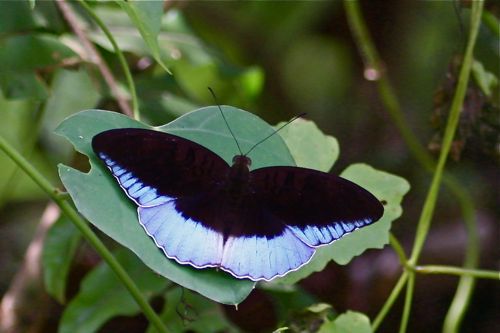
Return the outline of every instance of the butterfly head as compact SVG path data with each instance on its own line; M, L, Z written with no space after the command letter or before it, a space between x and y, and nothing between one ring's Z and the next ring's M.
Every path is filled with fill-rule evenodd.
M241 192L241 190L245 188L247 183L248 183L249 177L250 172L249 167L251 164L251 159L244 155L236 155L233 159L233 163L228 174L228 188L230 188L230 191L237 192Z
M252 162L250 158L245 155L235 155L233 158L232 163L233 161L233 167L237 166L249 168L250 167Z

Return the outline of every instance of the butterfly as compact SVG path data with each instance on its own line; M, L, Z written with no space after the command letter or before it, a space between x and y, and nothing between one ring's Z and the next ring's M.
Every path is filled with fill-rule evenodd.
M335 175L301 167L281 166L264 167L250 171L251 159L245 154L234 155L231 166L215 153L199 144L178 136L154 130L134 128L121 128L103 131L92 138L92 149L109 170L125 193L137 206L139 223L167 257L181 264L187 264L197 268L215 267L230 273L236 278L269 281L298 269L310 261L318 247L329 244L354 231L380 219L384 210L382 204L371 193L354 183Z

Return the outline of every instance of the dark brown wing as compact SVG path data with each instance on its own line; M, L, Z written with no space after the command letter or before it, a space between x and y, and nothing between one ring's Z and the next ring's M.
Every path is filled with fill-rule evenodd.
M167 199L196 195L209 190L222 181L229 169L229 165L216 154L201 145L180 137L162 132L152 130L132 128L124 128L105 131L95 136L92 141L92 147L95 153L107 166L131 199L141 206L150 206L162 203Z
M250 186L255 197L266 210L284 223L302 240L310 246L318 246L330 243L348 233L377 221L383 214L383 206L371 193L354 183L335 175L304 168L280 166L263 168L252 171L250 175Z

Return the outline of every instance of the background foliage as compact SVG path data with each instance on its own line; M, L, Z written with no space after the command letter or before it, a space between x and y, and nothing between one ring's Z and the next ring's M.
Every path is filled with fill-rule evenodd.
M152 332L157 328L170 332L189 330L201 332L294 330L348 332L396 331L421 332L495 332L500 324L495 309L498 286L498 257L499 213L498 178L500 116L499 109L500 37L497 4L487 2L481 15L482 2L425 1L421 2L379 1L354 2L174 2L153 1L75 2L29 1L0 1L0 148L8 154L0 153L0 237L0 261L0 331L81 332L105 331ZM403 216L392 226L391 247L368 251L344 266L351 258L329 261L329 254L315 268L289 278L289 284L260 284L238 307L222 305L160 277L145 267L135 256L77 216L66 194L52 191L51 184L61 189L57 165L61 163L88 172L88 158L76 153L68 141L53 132L64 119L83 109L107 109L127 114L153 126L162 125L194 109L214 103L206 88L213 87L220 103L251 111L273 125L303 112L324 132L337 138L324 137L309 121L281 133L297 164L328 170L339 155L332 172L367 176L372 169L352 164L362 162L408 179L413 186L403 202ZM432 172L442 148L446 149L448 114L461 111L437 205L432 215L432 196L439 188L439 171ZM474 59L464 101L453 107L460 84L459 75L477 12L482 21L475 42ZM77 129L89 125L91 131L114 122L103 119L89 123L76 115L69 133L78 141ZM402 182L387 187L399 194L393 199L396 219L400 200L409 187ZM227 297L237 304L253 288L248 284ZM221 288L206 288L205 296L222 301ZM433 222L428 235L425 230L426 210ZM425 240L421 255L414 249ZM117 260L109 259L106 247L113 252ZM301 146L306 142L315 142L316 147ZM132 285L126 283L125 272L131 277ZM432 181L437 190L427 192ZM59 205L47 204L49 196ZM369 246L356 241L363 251ZM340 256L343 242L334 253ZM368 35L360 33L365 23ZM30 163L23 167L21 156Z

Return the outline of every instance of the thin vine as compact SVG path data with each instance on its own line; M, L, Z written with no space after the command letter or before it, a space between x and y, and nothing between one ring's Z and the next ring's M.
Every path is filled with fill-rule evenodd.
M82 218L65 199L67 196L60 196L61 192L52 186L48 180L40 173L0 135L0 150L4 151L18 167L24 171L59 207L64 214L72 221L82 234L84 238L88 241L106 262L114 272L130 293L146 316L159 332L166 333L168 332L162 321L154 311L146 300L137 286L113 255Z
M77 0L79 3L92 18L95 22L100 28L106 36L112 45L115 52L118 58L121 67L124 73L131 96L132 108L133 115L135 120L140 120L140 113L138 100L135 85L129 68L123 53L119 47L116 41L109 30L104 23L95 13L91 7L83 0Z
M433 160L421 144L404 119L401 112L401 107L393 88L385 74L385 69L373 43L360 10L358 0L349 1L345 0L344 4L350 27L366 67L365 73L371 73L367 78L376 81L381 99L389 114L416 160L427 170L431 172L435 169ZM472 270L477 265L479 254L477 229L472 198L451 176L444 174L442 168L440 178L448 186L459 202L468 234L468 241L465 254L464 269L457 269L452 271L461 276L457 290L445 320L444 332L455 332L460 325L460 320L466 310L474 285L474 277L485 277L481 274L466 274L471 272L494 273L485 275L492 278L496 272L490 272L479 270ZM406 271L401 277L381 310L374 320L373 326L376 330L399 294L407 280ZM417 271L415 267L416 261L404 262L405 258L396 238L391 235L391 244L405 267L409 274L420 273L428 273L425 271ZM446 329L447 323L451 323L452 329ZM469 40L468 49L470 49L471 40ZM415 250L411 254L415 259ZM422 239L425 240L426 231ZM403 321L402 326L407 326ZM408 306L412 302L407 302Z

